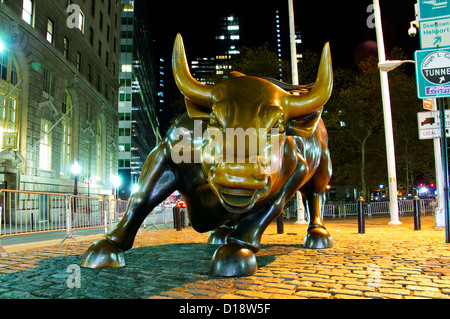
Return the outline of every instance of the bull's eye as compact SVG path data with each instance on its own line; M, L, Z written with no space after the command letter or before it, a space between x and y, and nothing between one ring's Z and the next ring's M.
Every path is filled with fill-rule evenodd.
M285 131L285 127L283 121L284 120L280 117L279 119L272 128L274 129L278 129L279 133L284 133Z
M214 114L215 113L211 113L209 124L210 127L216 127L220 129L221 130L223 130L222 126L220 124L216 118Z

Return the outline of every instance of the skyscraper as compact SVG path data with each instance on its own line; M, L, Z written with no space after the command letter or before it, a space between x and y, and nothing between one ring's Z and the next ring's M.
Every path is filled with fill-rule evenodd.
M119 127L119 172L122 182L119 193L121 198L128 198L131 192L131 186L137 181L148 153L161 141L157 112L159 105L164 99L164 92L159 80L164 71L161 64L156 61L152 45L152 40L144 10L138 10L143 1L123 0L122 20L120 46L121 48L119 81L120 79L119 104L119 112L120 116Z

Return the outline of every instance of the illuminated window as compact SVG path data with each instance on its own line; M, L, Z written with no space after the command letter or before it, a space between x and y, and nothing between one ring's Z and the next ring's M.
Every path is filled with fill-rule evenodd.
M27 23L32 26L33 26L34 5L34 1L32 0L23 0L22 19Z
M18 84L18 71L16 68L16 64L12 54L4 50L0 55L0 82L4 82L0 86L0 148L3 137L3 133L17 133L19 125L19 118L18 114L19 110L20 87L11 92L10 93L11 85ZM4 98L8 96L8 98Z
M63 114L66 114L61 121L62 125L62 131L61 154L61 165L60 170L61 174L70 174L70 165L72 137L72 116L73 112L72 109L73 103L69 92L66 90L64 94L63 109L62 107Z
M102 130L103 130L101 121L102 120L98 119L97 124L96 145L96 167L97 181L101 181L104 179L103 172L104 163L103 154Z
M54 25L53 21L49 19L48 18L47 25L47 36L46 36L48 43L49 41L52 45L53 43Z
M126 64L122 65L122 72L132 72L132 65L130 64Z
M79 16L79 20L78 18L79 25L77 27L84 35L84 15L82 11L80 9Z
M51 124L48 120L41 119L40 141L39 154L39 167L40 169L49 170L51 169L51 137L52 139L51 132L49 130L51 126Z
M230 25L226 28L230 31L237 30L239 30L239 26L237 25Z
M232 40L239 40L240 38L240 36L238 35L231 35L230 38Z

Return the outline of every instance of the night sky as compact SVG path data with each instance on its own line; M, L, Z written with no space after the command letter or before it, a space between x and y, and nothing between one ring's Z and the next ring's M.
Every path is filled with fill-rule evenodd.
M245 0L208 1L204 0L177 1L171 0L159 1L158 5L154 7L154 0L145 3L152 35L156 48L161 56L170 62L173 42L178 32L183 36L188 60L199 57L214 56L215 21L217 17L232 13L239 17L240 25L241 45L249 47L257 47L267 42L273 42L275 34L275 9L281 10L282 38L285 45L289 45L288 12L288 0L269 1ZM372 0L335 1L325 0L294 0L295 19L296 27L301 32L302 40L300 51L309 50L320 52L326 42L330 42L334 67L355 68L355 60L368 54L377 55L376 46L366 41L376 41L375 29L368 27L367 20L374 21L369 17L372 13L367 11ZM412 39L408 34L410 21L414 20L414 4L417 0L380 0L381 12L386 53L396 46L402 47L408 55L407 59L414 59L414 51L420 49L419 35ZM290 60L288 48L283 54L284 60ZM168 76L168 86L172 85L173 77ZM165 70L171 75L172 70Z

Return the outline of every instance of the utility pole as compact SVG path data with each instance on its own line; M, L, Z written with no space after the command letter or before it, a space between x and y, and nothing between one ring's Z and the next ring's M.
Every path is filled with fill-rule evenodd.
M403 224L399 221L398 200L398 194L396 174L396 169L395 154L393 132L390 96L387 71L380 70L380 74L382 98L386 145L388 171L389 199L391 222L390 220L389 225L398 225ZM375 23L379 61L381 63L386 61L381 17L379 0L373 0L374 7Z

